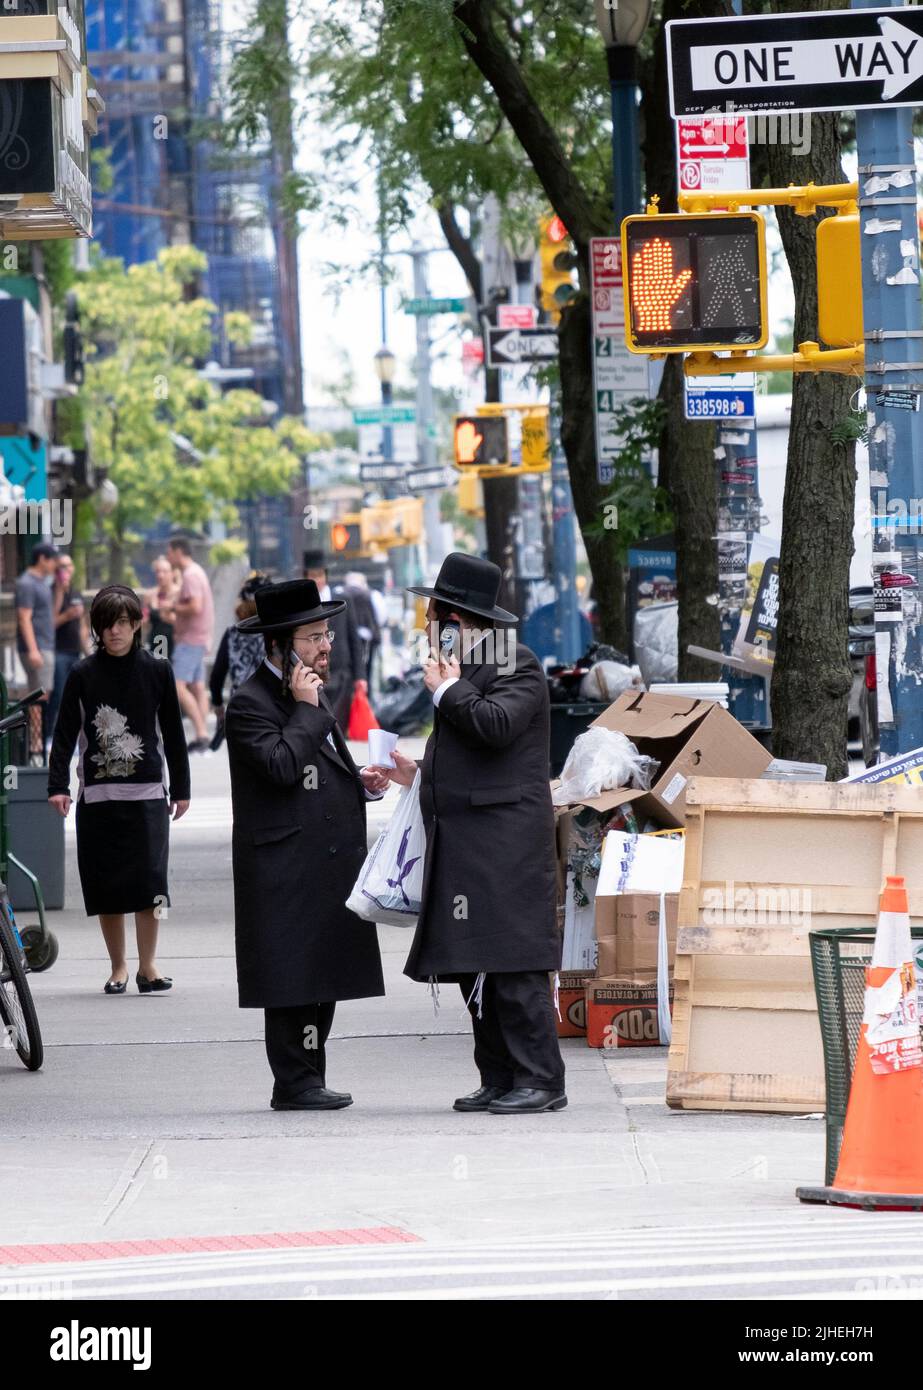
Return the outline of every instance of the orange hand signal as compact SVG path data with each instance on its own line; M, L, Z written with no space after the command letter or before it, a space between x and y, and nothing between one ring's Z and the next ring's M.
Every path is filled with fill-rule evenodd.
M692 278L692 270L688 268L673 277L673 245L669 242L655 236L633 256L631 282L636 331L641 332L663 331L672 329L671 311Z
M455 453L456 461L459 465L476 463L479 448L483 442L483 435L479 433L474 423L469 420L458 425L455 432Z

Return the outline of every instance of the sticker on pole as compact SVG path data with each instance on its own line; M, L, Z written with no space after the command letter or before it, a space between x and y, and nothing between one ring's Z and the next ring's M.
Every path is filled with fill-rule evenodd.
M921 1048L916 979L912 962L908 961L895 968L880 987L867 987L864 1018L872 1068L876 1074L886 1074L923 1065L923 1052Z

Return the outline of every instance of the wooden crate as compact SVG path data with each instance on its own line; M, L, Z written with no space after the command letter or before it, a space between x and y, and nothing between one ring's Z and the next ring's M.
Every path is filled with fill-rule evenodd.
M710 778L691 781L687 794L684 881L679 907L672 1046L668 1057L667 1104L675 1108L805 1113L825 1108L823 1057L809 952L808 930L829 927L875 927L883 877L895 873L905 876L912 920L923 921L923 795L910 786L782 782Z

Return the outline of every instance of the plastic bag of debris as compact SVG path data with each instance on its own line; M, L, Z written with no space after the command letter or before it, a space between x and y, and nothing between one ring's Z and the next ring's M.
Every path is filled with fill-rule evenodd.
M659 767L657 760L640 753L635 745L622 733L596 726L577 737L562 770L560 784L553 793L554 804L564 805L600 795L604 791L630 787L648 789Z
M639 667L626 665L615 661L601 660L594 665L580 683L580 698L584 700L614 702L625 690L635 687L641 687L642 683L641 673Z

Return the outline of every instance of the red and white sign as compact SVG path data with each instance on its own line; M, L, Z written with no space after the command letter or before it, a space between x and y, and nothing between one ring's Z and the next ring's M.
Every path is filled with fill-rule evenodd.
M620 241L616 238L592 238L591 243L591 271L593 331L596 336L624 336L624 304L623 297Z
M719 192L725 189L746 189L749 185L749 159L747 116L716 115L682 118L676 122L679 192Z
M485 352L483 340L479 338L473 338L462 341L462 363L465 373L471 375L475 374L484 362Z
M537 326L537 311L535 305L515 305L503 304L498 306L498 328L505 330L529 329Z

